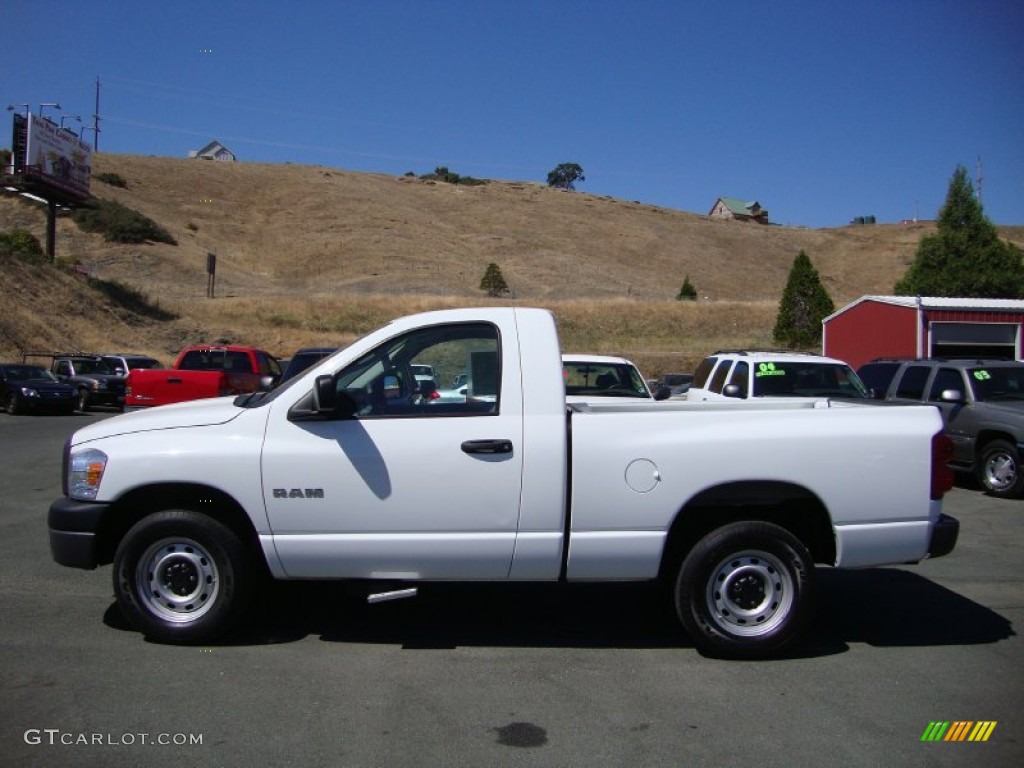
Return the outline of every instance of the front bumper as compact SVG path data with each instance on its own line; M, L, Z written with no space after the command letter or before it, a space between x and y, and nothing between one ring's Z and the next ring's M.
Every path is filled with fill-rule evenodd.
M78 502L64 497L52 502L48 515L49 534L51 554L55 562L63 566L94 570L100 563L100 543L98 533L101 520L109 508L107 503Z
M936 558L949 554L955 547L958 537L960 524L958 520L942 512L932 530L931 539L929 543L928 558Z

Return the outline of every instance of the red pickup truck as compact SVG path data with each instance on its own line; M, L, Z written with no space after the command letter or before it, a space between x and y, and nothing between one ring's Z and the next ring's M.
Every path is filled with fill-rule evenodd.
M242 394L271 388L281 376L280 364L272 355L260 349L232 346L191 346L181 351L172 369L134 369L129 373L125 396L125 408L136 409L192 400Z

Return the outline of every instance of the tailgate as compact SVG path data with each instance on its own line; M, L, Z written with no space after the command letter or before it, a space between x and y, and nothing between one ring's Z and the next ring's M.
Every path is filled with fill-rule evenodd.
M132 407L141 407L154 406L220 396L225 373L218 371L190 371L147 369L135 369L129 374L125 404Z

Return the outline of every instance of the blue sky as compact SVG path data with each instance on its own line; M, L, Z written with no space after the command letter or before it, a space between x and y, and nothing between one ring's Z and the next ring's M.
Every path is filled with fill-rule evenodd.
M975 178L980 157L984 212L997 224L1024 224L1024 4L1016 0L913 0L721 3L624 0L337 0L333 2L157 2L5 0L0 55L0 105L61 103L45 112L77 130L76 114L92 125L96 78L100 81L100 151L181 157L216 137L245 161L314 164L356 171L423 174L439 166L477 178L544 182L548 172L561 162L577 162L586 172L581 191L705 214L719 195L759 201L779 224L840 227L856 216L874 215L882 222L935 217L958 163ZM0 144L10 146L9 112Z

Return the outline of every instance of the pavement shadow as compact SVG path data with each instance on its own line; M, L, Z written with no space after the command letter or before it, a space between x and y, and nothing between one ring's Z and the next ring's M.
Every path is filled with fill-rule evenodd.
M453 649L458 647L693 648L677 621L666 589L656 584L433 584L422 585L416 597L368 605L359 585L331 582L280 582L268 584L242 624L214 645L226 647L290 643L315 635L325 642L396 645L406 649ZM997 613L910 571L888 568L847 571L818 568L818 607L805 641L782 658L810 658L844 653L855 642L880 647L907 647L990 644L1015 635L1011 622ZM105 623L116 629L129 630L115 604L105 614Z

